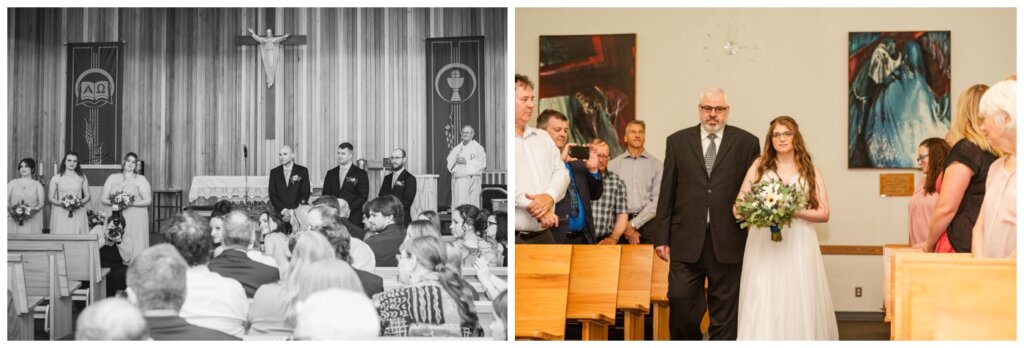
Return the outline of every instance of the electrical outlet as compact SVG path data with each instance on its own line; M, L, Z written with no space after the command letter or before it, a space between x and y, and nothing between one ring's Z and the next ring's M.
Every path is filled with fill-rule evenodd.
M858 287L860 286L856 287L855 288L855 297L862 297L863 293L862 292L862 287Z

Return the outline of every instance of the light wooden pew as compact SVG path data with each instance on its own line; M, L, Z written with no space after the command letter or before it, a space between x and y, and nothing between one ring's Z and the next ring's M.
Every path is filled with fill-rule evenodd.
M14 312L18 314L14 322L8 322L8 326L16 326L16 337L8 337L9 340L34 340L34 319L32 309L38 305L43 301L44 297L40 296L34 296L30 297L27 292L23 259L20 254L13 254L9 253L7 265L8 289L13 297Z
M1015 340L1016 318L1016 259L976 259L966 254L901 253L895 256L896 274L894 325L894 340L974 339L994 339Z
M63 245L67 268L67 280L74 282L80 281L89 283L89 288L77 290L73 293L75 300L81 299L86 301L87 305L106 296L106 277L110 270L101 267L100 263L99 250L103 243L103 236L96 234L85 234L81 235L65 234L8 234L8 245L16 247L31 245L52 245L56 244Z
M908 244L887 244L883 246L883 306L885 311L884 318L884 322L892 322L893 307L894 267L894 254L903 252L918 253L923 250L914 248Z
M669 316L670 312L667 295L668 287L668 281L669 263L657 256L655 251L652 258L652 272L650 292L652 312L652 330L653 340L670 340L670 335Z
M17 254L21 256L25 277L26 294L29 302L38 302L37 297L49 300L46 321L51 340L60 339L72 332L72 317L71 292L77 289L79 284L74 283L69 287L67 276L63 245L32 245L15 248L8 244L8 254Z
M568 301L565 318L582 322L582 340L608 340L608 327L614 324L618 287L621 251L621 245L573 245L569 284Z
M572 245L534 245L520 244L515 246L515 289L516 293L515 310L515 339L562 340L564 337L571 262L573 250Z
M650 312L653 260L653 245L646 245L623 245L621 253L617 303L616 308L624 312L624 340L644 340L644 316Z

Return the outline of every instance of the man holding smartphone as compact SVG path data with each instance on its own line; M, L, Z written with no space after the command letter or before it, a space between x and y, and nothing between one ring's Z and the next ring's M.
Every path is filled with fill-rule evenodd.
M569 126L567 117L563 113L549 109L541 112L537 122L538 128L544 129L550 136L561 153L561 157L568 171L571 180L564 198L556 204L555 212L559 219L558 229L554 236L557 243L578 244L595 244L594 227L594 222L592 210L592 201L599 199L604 192L595 151L588 145L569 144L567 140Z

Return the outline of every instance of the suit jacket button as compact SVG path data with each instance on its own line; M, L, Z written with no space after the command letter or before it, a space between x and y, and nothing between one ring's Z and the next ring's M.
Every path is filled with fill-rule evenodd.
M710 194L712 191L711 189L708 189L707 192L708 193Z

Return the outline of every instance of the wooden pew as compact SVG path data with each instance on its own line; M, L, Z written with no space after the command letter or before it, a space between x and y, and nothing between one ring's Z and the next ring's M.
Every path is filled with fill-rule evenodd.
M36 298L50 300L46 318L47 325L50 329L50 340L56 340L72 333L72 317L71 292L77 289L79 284L74 283L69 286L67 276L63 245L31 245L16 248L8 244L8 254L17 254L21 256L25 277L25 284L28 303L37 302Z
M389 280L397 280L399 273L397 267L376 267L373 273L381 277L386 281ZM469 281L477 278L477 270L473 267L464 267L461 274ZM503 279L507 279L508 275L508 267L495 267L490 269L491 273Z
M894 269L894 254L903 252L918 253L923 250L914 248L908 244L887 244L883 246L883 306L885 311L884 318L884 322L892 322L893 305Z
M568 300L565 318L582 322L582 340L608 340L608 327L614 324L621 256L621 245L573 245L569 283Z
M976 259L967 254L897 253L895 259L896 285L894 295L894 340L974 339L996 339L1015 340L1016 318L1016 259Z
M652 332L653 336L653 340L670 340L670 335L669 316L670 312L667 295L668 287L668 282L669 262L662 260L654 251L652 259L652 272L650 292L652 314L653 318L652 323L653 328Z
M560 340L564 338L571 261L573 252L573 245L535 245L521 244L515 246L515 289L516 293L515 310L515 339L552 340Z
M624 340L644 340L644 316L650 312L653 260L653 245L646 245L622 245L617 300L616 308L624 312Z
M29 296L27 291L24 267L24 263L21 254L13 254L9 253L7 265L8 289L13 298L13 306L17 317L14 322L8 322L8 326L16 326L16 336L7 338L10 340L34 340L34 318L32 309L40 304L44 298L43 296Z
M73 293L76 300L80 298L85 300L87 305L106 296L106 283L105 279L110 270L100 267L99 249L103 244L103 236L96 234L75 235L71 234L8 234L8 248L32 245L63 245L67 268L67 280L74 282L80 281L89 283L89 288L77 290Z

